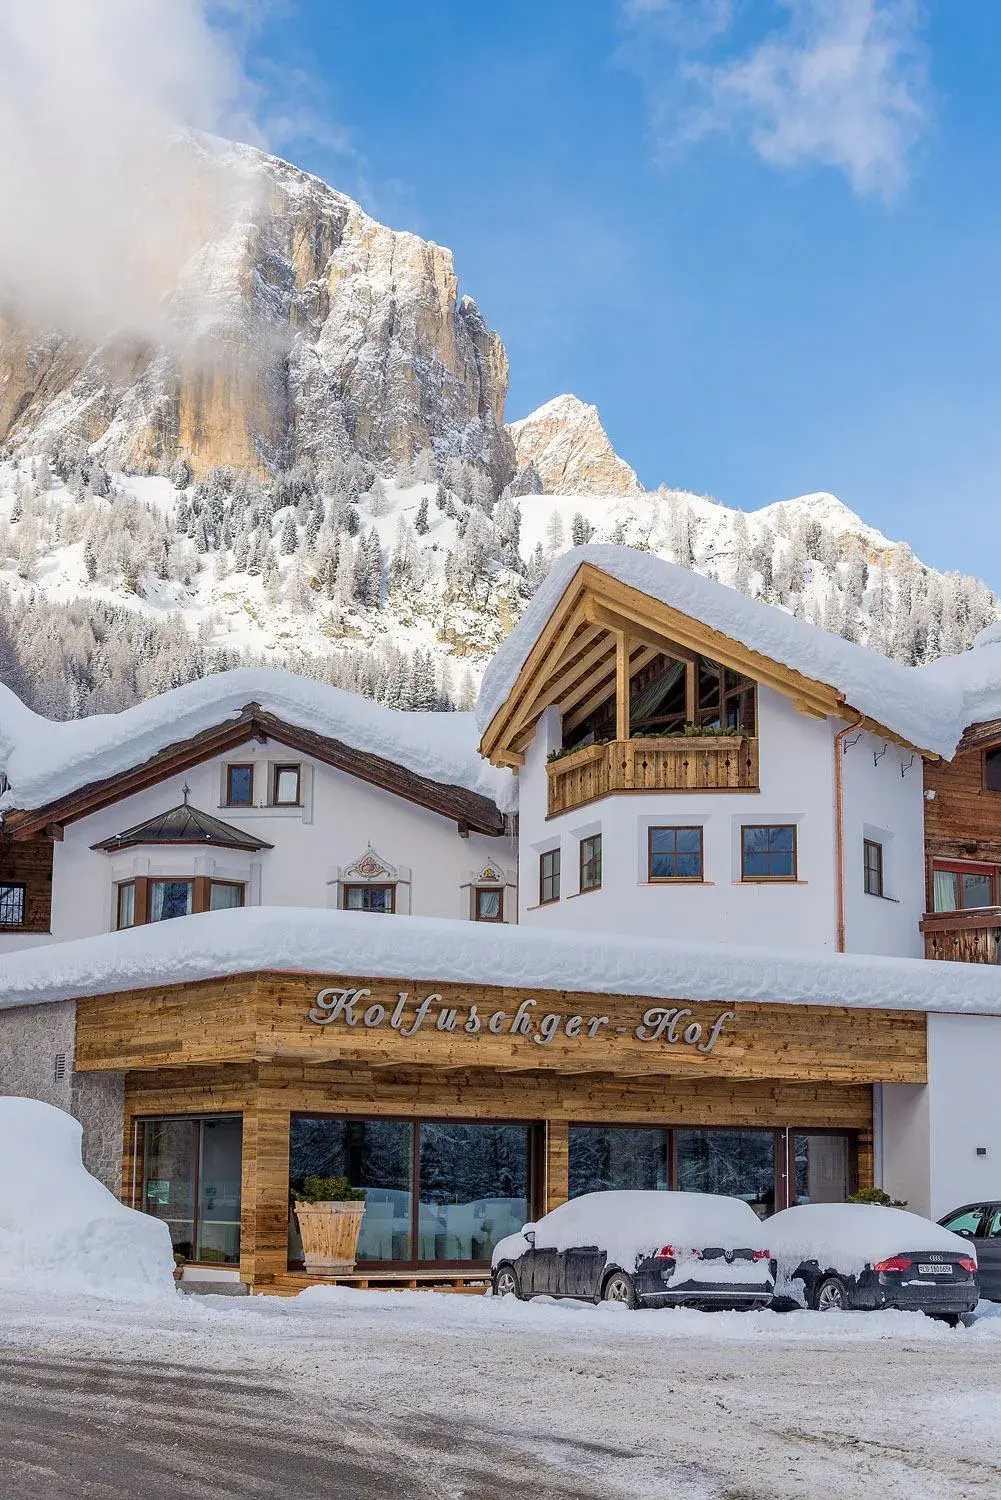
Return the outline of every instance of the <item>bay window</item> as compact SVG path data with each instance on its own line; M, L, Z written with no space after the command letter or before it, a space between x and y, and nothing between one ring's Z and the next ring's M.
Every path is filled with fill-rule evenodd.
M242 907L245 903L245 884L241 881L203 877L137 877L116 884L114 900L115 928L120 930L206 911Z

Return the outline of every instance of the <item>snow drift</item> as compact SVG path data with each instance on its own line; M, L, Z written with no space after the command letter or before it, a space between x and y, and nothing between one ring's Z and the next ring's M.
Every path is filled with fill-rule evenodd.
M71 1115L41 1101L18 1097L0 1098L0 1283L40 1284L56 1292L85 1292L122 1298L173 1296L173 1259L169 1230L164 1223L126 1207L83 1168L81 1153L82 1127Z

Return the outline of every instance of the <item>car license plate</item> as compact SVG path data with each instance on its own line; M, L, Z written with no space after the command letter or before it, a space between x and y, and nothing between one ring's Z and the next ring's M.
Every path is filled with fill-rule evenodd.
M952 1274L952 1266L949 1264L939 1264L919 1263L917 1268L920 1276L933 1275L939 1276Z

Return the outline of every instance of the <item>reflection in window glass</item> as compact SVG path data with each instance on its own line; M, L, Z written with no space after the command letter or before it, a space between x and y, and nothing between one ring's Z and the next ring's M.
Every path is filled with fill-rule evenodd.
M700 880L703 876L703 831L701 826L681 827L653 827L649 829L649 880L672 879Z
M198 1138L198 1121L190 1119L149 1120L145 1125L144 1154L143 1211L168 1223L174 1250L188 1259L194 1259L195 1235L194 1230L195 1178Z
M758 825L742 827L742 880L796 880L796 825Z
M156 921L170 919L190 914L192 909L192 896L193 882L189 880L170 881L166 880L152 880L150 884L150 921Z
M196 1246L196 1259L199 1263L238 1263L240 1250L241 1177L242 1153L242 1121L237 1118L215 1120L207 1119L200 1123L200 1149Z
M656 1128L582 1127L571 1126L569 1132L569 1194L571 1198L592 1192L612 1189L662 1190L668 1188L669 1131Z
M344 909L392 914L395 908L395 885L368 886L350 885L344 887Z
M496 1243L505 1236L517 1232L529 1217L530 1128L518 1125L438 1123L420 1123L420 1158L418 1260L461 1262L488 1260Z
M847 1137L839 1135L824 1135L796 1134L793 1138L793 1147L795 1170L794 1203L845 1202L849 1193L849 1147Z
M239 1116L154 1119L144 1123L142 1210L168 1223L174 1250L188 1260L209 1264L235 1264L239 1261L240 1242L242 1143L242 1122Z
M411 1195L413 1124L407 1121L293 1117L291 1124L290 1151L290 1179L293 1190L309 1175L345 1176L353 1187L364 1190L366 1203L357 1255L359 1261L409 1261L412 1256L411 1233ZM300 1258L294 1245L291 1249L292 1258Z
M764 1217L775 1209L775 1132L762 1130L678 1130L676 1134L677 1186L681 1190L721 1194L742 1198Z
M209 891L209 910L231 909L243 906L244 889L242 883L211 881Z
M982 1208L978 1206L964 1211L945 1221L943 1227L955 1233L970 1236L977 1236L980 1231L983 1214ZM995 1221L1001 1228L1001 1213L995 1215Z
M993 879L989 874L976 872L972 873L963 873L963 909L989 906L993 904Z

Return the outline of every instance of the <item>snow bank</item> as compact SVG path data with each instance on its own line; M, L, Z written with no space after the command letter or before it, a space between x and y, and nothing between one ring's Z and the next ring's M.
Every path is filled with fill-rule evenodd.
M964 696L960 686L946 672L937 677L900 664L730 588L645 552L624 546L590 545L573 549L555 562L548 576L486 670L478 700L477 721L481 735L511 691L525 661L579 566L586 561L621 581L740 642L764 656L838 690L850 706L878 721L921 749L951 757L963 731Z
M1001 969L995 966L752 947L534 929L520 926L400 915L382 920L368 913L293 907L252 907L206 913L62 943L51 943L4 955L0 1008L264 970L471 984L502 984L517 990L559 989L683 1000L776 1002L1001 1015Z
M535 1247L561 1251L592 1244L605 1251L609 1262L630 1270L665 1244L673 1246L678 1264L669 1285L696 1279L705 1282L768 1282L770 1270L766 1262L717 1265L696 1259L687 1252L709 1246L735 1250L764 1248L765 1231L750 1206L738 1199L717 1195L674 1191L610 1191L585 1194L562 1205L540 1219L535 1227ZM503 1238L493 1250L493 1264L519 1256L529 1247L522 1233Z
M235 717L252 701L291 724L380 757L437 782L459 786L490 798L506 812L517 802L512 773L492 767L478 755L475 719L471 713L422 713L391 709L341 689L271 668L240 668L193 681L117 714L60 722L48 720L27 708L10 689L0 686L0 767L6 771L10 789L0 798L0 809L41 807L89 782L122 773L178 742Z
M942 1251L976 1257L970 1242L918 1214L877 1204L801 1204L771 1216L765 1229L773 1255L779 1260L780 1276L787 1275L804 1261L816 1260L822 1268L855 1275L867 1266L904 1252L923 1251Z
M77 1120L53 1106L28 1098L4 1097L0 1099L0 1283L40 1284L56 1292L87 1292L129 1299L174 1295L173 1260L169 1230L164 1223L126 1207L84 1169L81 1158L82 1128Z

